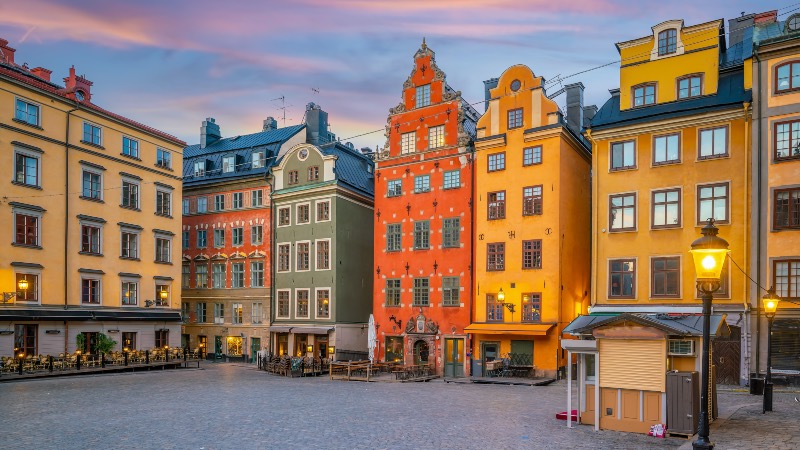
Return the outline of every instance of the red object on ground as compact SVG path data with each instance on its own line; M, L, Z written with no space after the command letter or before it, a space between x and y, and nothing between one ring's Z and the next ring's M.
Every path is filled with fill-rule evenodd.
M560 412L555 415L556 419L561 420L567 420L567 411L562 411L564 412ZM571 415L572 421L577 421L577 410L572 410Z

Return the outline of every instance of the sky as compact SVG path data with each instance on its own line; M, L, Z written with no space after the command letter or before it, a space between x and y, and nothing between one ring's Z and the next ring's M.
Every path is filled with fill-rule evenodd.
M669 19L683 19L687 25L732 18L742 14L778 9L780 21L800 8L796 0L768 2L747 0L559 0L251 0L227 1L187 0L36 0L14 1L0 1L0 36L16 49L16 63L53 70L52 79L60 83L71 65L93 82L92 100L95 104L174 135L192 145L199 142L201 121L213 116L225 137L260 132L264 118L274 116L280 126L301 124L306 103L315 102L328 112L331 129L342 141L350 141L358 147L384 146L383 132L389 109L400 103L402 86L413 66L413 56L425 37L450 85L483 113L483 80L498 77L511 65L524 64L549 81L565 76L564 83L581 82L585 85L585 103L601 106L609 97L608 90L618 87L618 63L569 77L579 72L616 61L619 56L614 44L648 35L652 26ZM564 95L555 99L564 108Z

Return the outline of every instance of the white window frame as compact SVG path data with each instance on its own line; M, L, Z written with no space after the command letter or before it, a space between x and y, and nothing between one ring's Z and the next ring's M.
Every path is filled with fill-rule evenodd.
M251 168L255 169L256 168L261 168L265 167L265 152L261 151L256 151L251 154Z
M201 177L205 175L207 168L207 163L205 159L200 161L195 161L193 165L193 177Z
M315 207L314 212L315 210L315 223L330 222L332 217L331 202L330 198L325 200L319 200L315 202ZM319 211L318 209L321 204L328 204L328 219L319 219Z
M120 306L124 308L135 307L139 307L139 300L141 296L141 284L139 278L127 277L120 277ZM125 294L124 286L127 282L135 285L135 293L136 295L134 303L130 304L125 304L124 299L124 292Z
M312 221L311 207L310 209L311 203L309 202L303 202L295 204L295 211L296 225L302 225L314 223ZM300 222L300 218L299 209L303 206L308 207L308 221L304 222Z
M265 287L265 265L264 261L250 261L250 287L255 288L261 288ZM259 285L255 284L256 277L253 275L258 272L254 270L254 265L261 264L260 272L261 274L261 281Z
M170 306L172 297L172 282L168 280L158 279L154 281L154 306L158 307L167 308ZM167 286L166 292L168 293L166 300L161 300L159 294L160 290L157 288L160 286Z
M227 277L228 273L227 266L227 262L223 261L222 262L214 261L210 264L211 268L211 277L210 288L215 289L227 289ZM222 278L221 283L217 283L216 273L214 269L218 267L222 267L222 273L221 271Z
M293 260L292 255L292 247L291 242L280 242L276 244L276 273L288 273L292 272L293 265L292 264ZM280 270L280 246L288 246L289 250L288 255L289 259L288 264L288 270Z
M165 234L159 233L155 233L153 244L154 246L154 262L163 263L172 263L174 251L173 250L173 236ZM158 255L158 240L163 240L167 241L167 247L169 252L167 261L160 261L157 259Z
M415 91L415 108L419 108L429 106L431 105L431 83L423 85L416 86Z
M277 319L291 319L292 302L293 304L292 293L292 289L276 289L275 306L275 313ZM278 304L281 292L285 292L288 293L288 309L287 307L288 314L284 316L280 316L280 308Z
M232 303L232 319L231 324L244 324L244 312L243 303L238 302L236 303ZM237 313L237 309L239 310L240 316Z
M332 291L331 287L315 287L314 290L314 319L331 320L331 313L333 300ZM327 317L318 315L318 307L317 303L318 299L318 291L328 291L328 313Z
M206 196L198 196L197 198L197 202L196 213L207 213L208 211L208 197ZM202 203L199 201L204 200L204 207L201 211L200 205Z
M310 313L312 304L311 303L311 290L308 288L295 288L295 298L294 302L295 310L295 319L310 319ZM308 310L306 316L301 316L299 313L299 298L298 294L300 291L304 291L308 293Z
M42 187L42 153L29 149L14 145L14 154L12 164L12 181L16 184L26 186ZM17 180L16 166L17 160L17 155L22 155L31 158L36 159L37 163L37 172L36 176L37 184L32 185Z
M131 209L137 210L141 210L141 181L133 178L129 177L123 175L121 180L120 189L120 206ZM132 206L126 206L123 201L124 197L124 188L123 190L124 183L128 183L137 187L136 192L136 205Z
M222 157L222 173L232 173L236 171L236 155L227 155ZM232 158L232 163L231 161Z
M263 244L264 240L264 229L263 225L259 224L255 225L250 226L251 245L259 245ZM253 238L257 235L253 232L256 228L260 229L260 232L258 236L258 240L257 240Z
M31 275L36 276L36 286L31 286L29 282L28 291L32 288L36 290L36 302L24 301L18 300L20 299L15 299L15 302L20 302L25 305L32 305L36 304L40 305L42 301L42 271L41 269L25 267L21 267L17 268L14 268L14 283L16 283L17 275Z
M212 247L215 248L224 248L225 246L225 228L214 228L213 231L213 240ZM217 242L217 232L221 230L222 236L222 245L218 245Z
M12 209L12 220L13 226L11 230L11 242L17 245L23 246L31 244L17 244L16 241L16 218L17 214L21 214L38 218L37 219L37 224L36 243L32 245L40 247L42 246L42 230L43 232L42 221L43 211L38 211L33 209L29 209L22 206L14 206Z
M445 145L445 125L439 125L437 126L433 126L428 128L428 145L429 149L434 149L443 148Z
M282 206L277 208L277 225L276 225L278 228L291 226L292 225L292 221L291 206ZM280 224L280 215L282 210L288 210L289 212L289 220L287 224L283 225Z
M231 209L240 209L244 208L244 193L242 192L233 192L232 195ZM237 204L237 197L238 199L238 207Z
M250 199L251 207L260 207L264 205L263 200L263 192L260 188L255 190L251 190L250 195ZM258 202L256 203L255 199L258 199Z
M244 226L239 226L241 227L232 227L231 230L231 246L235 247L239 247L244 245ZM237 243L235 239L236 235L236 230L239 230L239 243Z
M259 324L263 323L264 319L263 308L263 302L253 302L251 306L251 324Z
M81 280L78 286L78 296L81 305L103 305L103 288L102 275L98 274L92 274L82 273L80 278ZM85 280L92 280L98 282L98 303L84 303L82 294L83 282Z
M238 289L247 287L246 282L246 264L243 259L242 260L234 261L230 262L231 272L231 288L238 288ZM235 278L236 272L235 274L234 268L240 265L241 269L241 283L237 283Z
M119 252L120 258L127 259L139 260L141 256L140 250L141 248L141 230L124 226L125 225L120 225L120 243ZM123 256L123 233L132 235L136 236L135 249L135 256Z
M163 168L172 169L172 152L168 150L164 149L160 147L157 147L156 161L156 165ZM162 158L165 154L167 158ZM162 163L166 160L166 164Z
M163 217L173 217L173 190L168 188L156 185L155 190L155 198L156 214ZM168 209L167 214L164 214L157 209L158 205L158 198L159 194L167 194L169 197L169 201L167 207Z
M405 154L414 153L416 150L416 132L412 131L406 133L402 133L400 139L401 139L400 146L401 150L401 154Z
M318 239L314 241L314 271L327 271L331 270L332 262L333 261L332 257L332 253L331 238L324 238L322 239ZM319 242L328 242L328 268L319 268L317 265L319 254L318 256Z
M299 261L298 254L299 248L301 244L308 244L308 269L299 270L295 265L295 272L307 272L311 271L314 265L312 260L312 256L313 252L311 246L312 240L304 240L295 242L295 247L294 251L295 255L295 262Z
M104 255L103 246L104 248L104 223L97 221L86 219L79 219L79 226L81 242L81 250L78 251L82 254L87 254L91 255L100 256ZM90 253L82 251L82 238L83 234L82 232L84 226L91 227L99 229L98 247L99 253Z

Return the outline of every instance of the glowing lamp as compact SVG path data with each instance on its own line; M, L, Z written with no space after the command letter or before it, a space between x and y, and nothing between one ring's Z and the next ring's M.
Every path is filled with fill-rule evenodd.
M332 355L335 351L334 347L329 347L328 349L328 353Z
M721 278L721 273L724 266L725 260L729 252L727 241L717 236L718 232L718 228L714 225L714 219L709 219L707 224L702 228L701 233L703 236L699 238L692 243L690 252L693 258L696 272L696 277L698 281L713 282L719 282Z
M505 299L505 294L502 288L501 288L498 293L497 296L498 301L503 302Z
M308 345L307 348L307 352L313 352L313 347L312 345Z
M780 298L775 295L775 289L770 289L766 295L762 298L763 306L764 311L766 316L770 319L774 317L776 313L780 300Z
M160 291L159 292L159 296L161 300L167 299L168 293L166 290L162 290Z
M28 280L23 278L18 281L18 289L22 291L26 291L27 290L29 286L29 282L27 281Z

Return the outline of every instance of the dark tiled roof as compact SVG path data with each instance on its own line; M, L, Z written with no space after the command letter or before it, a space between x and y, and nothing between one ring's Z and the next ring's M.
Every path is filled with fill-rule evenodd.
M777 39L778 38L790 35L785 33L785 21L777 21L772 23L756 24L753 28L753 34L752 39L756 44L760 44L767 40ZM791 33L791 35L795 35L795 33Z
M335 172L337 180L357 192L372 198L374 195L374 162L370 159L358 151L350 148L337 142L337 143L320 146L320 150L327 155L332 155L337 157L335 168Z
M743 35L743 41L733 45L720 55L720 69L722 70L744 64L744 60L752 57L753 39L754 30L751 26L742 31Z
M187 146L184 150L184 158L193 157L202 154L208 154L216 152L222 152L264 145L280 142L281 143L291 137L306 126L304 125L295 125L270 131L256 133L221 139L202 149L199 144Z
M636 108L620 111L620 95L614 95L604 104L591 121L591 129L598 130L623 125L634 124L685 116L722 109L728 109L732 107L752 100L751 90L744 90L744 79L742 70L720 74L717 93L688 100L677 101L640 108Z

